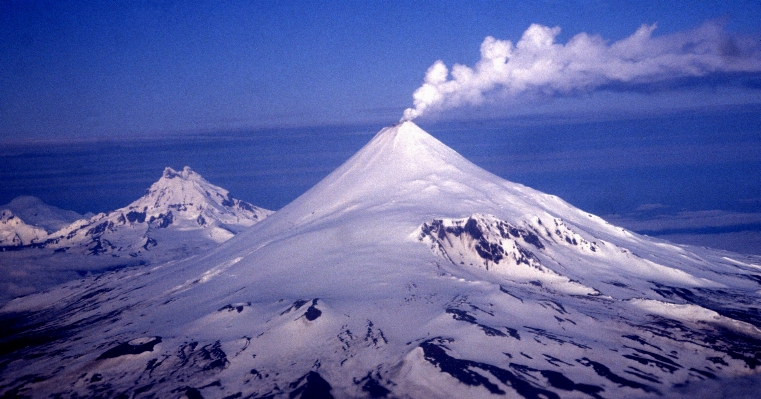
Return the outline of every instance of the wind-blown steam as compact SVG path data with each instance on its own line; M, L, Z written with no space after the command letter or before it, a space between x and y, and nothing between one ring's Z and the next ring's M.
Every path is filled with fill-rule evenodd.
M449 109L464 105L476 105L529 92L548 95L590 91L610 83L643 84L679 78L704 76L712 73L761 72L761 50L755 41L730 35L717 22L708 22L693 30L656 37L651 36L657 25L642 25L633 35L610 44L600 36L581 33L574 36L565 44L556 43L555 39L560 32L560 28L532 24L515 44L508 40L499 40L489 36L480 44L481 59L473 68L455 63L450 72L444 63L438 60L427 70L423 85L413 93L414 107L405 110L402 120L411 120L433 109Z

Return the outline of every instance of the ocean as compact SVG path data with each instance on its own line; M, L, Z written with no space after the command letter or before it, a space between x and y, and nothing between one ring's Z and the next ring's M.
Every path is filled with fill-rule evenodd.
M473 122L420 124L424 129L478 165L502 177L560 197L585 211L600 215L621 215L639 218L708 210L761 214L761 112L755 108L725 112L688 112L676 115L594 121L500 120ZM107 211L125 206L142 195L168 165L176 170L188 165L212 183L227 189L236 197L268 209L277 210L303 193L360 149L383 126L359 125L272 129L149 137L125 137L104 139L19 141L1 143L0 156L0 205L22 195L33 195L52 205L82 213Z

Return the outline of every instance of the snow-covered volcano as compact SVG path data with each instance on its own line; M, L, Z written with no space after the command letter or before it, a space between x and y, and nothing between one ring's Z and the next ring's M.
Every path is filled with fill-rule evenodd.
M630 233L551 196L499 178L474 165L409 121L384 129L347 162L294 202L203 256L146 268L133 268L62 286L48 293L14 300L1 310L9 327L2 340L0 394L39 397L62 396L232 398L297 397L461 397L592 398L712 396L731 387L735 396L756 395L761 363L761 260L747 256L679 246Z
M31 196L20 196L15 198L9 203L4 205L0 205L0 209L8 210L28 224L33 226L42 228L49 233L51 233L65 227L75 221L86 217L70 210L65 210L45 203L38 198Z
M148 251L159 252L171 258L181 258L197 252L198 248L209 248L230 238L242 230L265 218L272 212L232 197L228 191L210 183L188 167L179 172L167 167L160 179L147 190L146 194L126 207L73 223L48 236L43 246L61 251L72 251L93 254L139 257L144 256ZM159 255L162 260L168 257Z
M21 247L39 242L47 237L48 233L44 228L28 224L10 210L3 208L0 212L0 247Z
M7 247L21 247L43 242L49 234L85 217L75 212L65 210L46 204L38 198L30 196L21 196L4 205L0 205L0 248Z

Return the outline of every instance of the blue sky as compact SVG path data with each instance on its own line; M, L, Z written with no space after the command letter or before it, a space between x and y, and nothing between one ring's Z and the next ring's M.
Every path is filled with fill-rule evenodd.
M727 241L744 241L743 251L761 242L761 56L761 1L397 1L0 1L0 143L0 204L20 195L36 195L51 204L79 211L104 211L131 203L169 166L179 168L188 165L245 200L276 209L295 198L345 160L381 128L397 122L408 108L418 124L477 164L505 178L559 196L590 212L609 216L621 224L648 231L725 228L718 220L731 220L732 230L752 237L727 236Z
M114 137L282 126L370 123L381 127L397 121L405 108L413 106L413 94L420 86L429 67L438 59L450 67L456 63L473 66L480 60L479 47L487 36L516 43L532 23L563 29L554 40L563 44L580 32L601 36L610 44L632 35L643 24L657 24L653 37L667 36L694 29L707 21L716 21L727 35L746 35L757 43L761 33L761 1L691 2L652 1L436 2L418 1L368 2L252 1L10 1L0 2L0 139L92 137ZM553 93L511 102L458 106L443 112L429 112L420 123L448 117L471 119L533 115L561 116L591 109L608 117L681 108L761 103L759 73L734 72L622 85L615 82L570 93Z

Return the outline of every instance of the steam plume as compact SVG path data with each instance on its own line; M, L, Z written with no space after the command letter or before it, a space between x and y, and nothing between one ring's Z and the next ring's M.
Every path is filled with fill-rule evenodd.
M571 38L566 44L555 43L555 39L560 32L560 28L532 24L517 43L486 36L480 48L481 58L473 68L458 64L452 66L451 73L443 62L438 60L427 70L423 84L413 93L414 107L405 110L402 120L411 120L431 110L449 109L465 105L475 105L528 93L548 95L587 92L611 83L635 84L651 83L686 77L698 77L714 73L761 72L761 50L755 40L729 35L719 23L710 21L693 30L656 37L651 36L657 25L642 25L632 36L610 43L599 36L580 33Z

